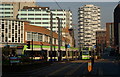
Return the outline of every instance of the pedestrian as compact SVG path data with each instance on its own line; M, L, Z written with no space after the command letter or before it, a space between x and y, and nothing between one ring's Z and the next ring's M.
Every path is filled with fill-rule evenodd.
M94 56L91 57L92 67L94 63Z

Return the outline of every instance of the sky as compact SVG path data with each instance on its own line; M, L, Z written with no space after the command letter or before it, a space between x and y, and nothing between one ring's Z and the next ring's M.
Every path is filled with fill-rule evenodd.
M69 10L69 8L72 12L73 16L73 24L77 24L77 25L73 26L73 27L75 31L75 37L77 48L78 46L77 44L78 42L78 8L86 4L92 4L96 6L99 6L101 11L101 28L105 28L106 26L106 22L113 22L113 15L114 9L118 3L119 2L58 2L59 6L63 9ZM44 7L50 7L50 9L60 9L56 3L54 2L37 2L37 5Z
M118 2L120 0L35 0L38 2L55 2L53 1L62 2ZM32 0L27 0L30 1Z
M120 0L0 0L0 2L29 2L33 1L40 2L55 2L53 1L62 2L118 2Z

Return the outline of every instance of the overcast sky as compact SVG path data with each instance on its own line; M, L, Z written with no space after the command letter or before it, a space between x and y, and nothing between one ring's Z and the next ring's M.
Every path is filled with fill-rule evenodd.
M119 2L58 2L58 3L62 9L70 10L69 9L72 11L73 15L73 24L78 24L78 8L86 4L92 4L96 6L99 6L101 10L101 27L104 28L105 28L106 24L106 22L113 22L113 13L114 9L118 3ZM44 7L50 7L50 9L60 9L56 3L54 2L39 2L36 4ZM78 25L76 25L75 27L74 25L75 33L76 37L75 35L76 43L77 44L78 37L77 39L78 35L78 32L77 34L78 30Z

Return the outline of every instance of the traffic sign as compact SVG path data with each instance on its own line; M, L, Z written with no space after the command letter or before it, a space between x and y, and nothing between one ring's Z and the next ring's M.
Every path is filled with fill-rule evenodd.
M93 48L96 48L96 45L94 45Z
M67 48L70 48L70 45L68 43Z

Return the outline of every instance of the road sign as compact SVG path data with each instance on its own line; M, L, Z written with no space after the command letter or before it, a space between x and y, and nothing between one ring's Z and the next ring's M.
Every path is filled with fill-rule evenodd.
M67 48L70 48L70 45L68 43Z
M94 45L93 48L96 48L96 45Z
M90 60L88 63L88 71L91 72L92 70L92 62Z

